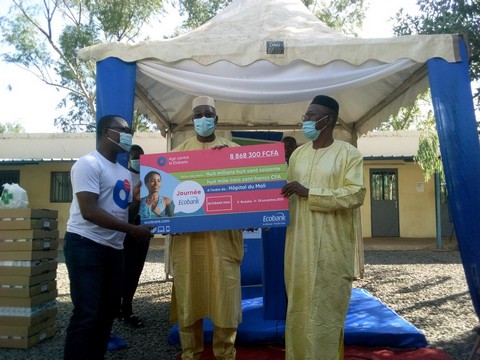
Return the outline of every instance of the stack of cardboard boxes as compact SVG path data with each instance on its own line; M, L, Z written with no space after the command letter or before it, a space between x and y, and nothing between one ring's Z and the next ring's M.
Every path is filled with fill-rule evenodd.
M17 209L0 209L0 347L17 348L28 348L55 334L55 319L57 312L56 296L57 298L56 278L58 243L58 212L54 210L21 208Z

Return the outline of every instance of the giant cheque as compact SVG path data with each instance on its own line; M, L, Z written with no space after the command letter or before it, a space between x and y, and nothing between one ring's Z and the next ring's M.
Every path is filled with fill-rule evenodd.
M274 227L284 227L289 225L288 199L281 195L281 189L286 183L286 167L283 143L257 145L142 155L140 159L142 185L141 192L142 200L140 209L141 223L154 225L153 233L166 234L217 230Z

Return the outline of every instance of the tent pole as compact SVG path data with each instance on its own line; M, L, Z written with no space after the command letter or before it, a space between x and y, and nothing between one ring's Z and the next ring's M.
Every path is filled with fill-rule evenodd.
M117 58L110 57L96 63L97 72L96 73L96 83L97 95L96 99L97 105L96 121L98 122L104 115L116 115L120 116L127 121L128 124L131 128L133 121L134 99L136 76L136 63L129 62L125 62ZM127 168L128 158L127 153L118 154L117 161Z
M428 68L432 100L435 116L446 182L459 249L472 301L477 317L480 317L480 248L478 240L480 236L480 215L478 199L480 199L480 168L477 163L480 156L480 145L475 117L469 70L467 48L464 40L460 37L459 46L462 62L451 63L439 58L428 59Z
M442 232L441 207L441 183L440 174L437 170L435 173L435 201L436 223L436 240L437 250L442 250L443 246L442 241Z

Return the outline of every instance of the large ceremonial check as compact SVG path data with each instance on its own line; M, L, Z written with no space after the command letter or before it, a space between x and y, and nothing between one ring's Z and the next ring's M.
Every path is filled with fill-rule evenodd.
M141 193L142 199L140 209L141 223L155 225L153 232L161 234L195 232L201 231L271 227L284 227L289 225L288 199L281 195L281 189L286 183L286 167L283 143L257 145L143 155L140 159L142 184Z

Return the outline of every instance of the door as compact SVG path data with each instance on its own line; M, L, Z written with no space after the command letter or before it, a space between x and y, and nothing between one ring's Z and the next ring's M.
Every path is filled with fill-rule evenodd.
M370 169L371 195L371 210L372 232L372 237L399 237L399 221L398 198L398 174L397 169Z

